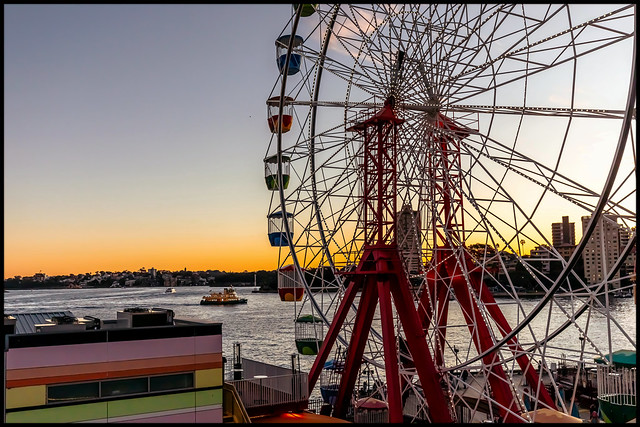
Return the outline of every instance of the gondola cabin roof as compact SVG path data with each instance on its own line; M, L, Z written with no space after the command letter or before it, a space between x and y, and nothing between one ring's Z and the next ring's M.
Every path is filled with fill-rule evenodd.
M278 47L284 48L288 48L289 42L291 38L291 35L284 35L275 40L275 45ZM294 37L293 46L294 48L299 46L303 44L304 40L302 36L296 35Z
M280 101L280 96L276 96L268 99L267 100L267 105L272 106L278 106ZM286 105L294 101L294 98L285 95L284 100L284 105Z
M277 155L275 155L265 158L264 162L267 163L277 163ZM288 162L290 161L290 157L286 156L281 156L283 162Z
M636 367L636 351L632 350L618 350L611 354L614 367L627 367L629 368ZM610 355L606 354L604 358L598 357L594 359L597 363L604 364L610 360Z
M279 268L278 271L293 271L295 270L295 266L292 264L290 264ZM305 271L305 269L303 268L300 269L303 271Z
M383 401L370 397L358 399L355 403L355 408L360 409L379 410L388 409L388 404Z
M328 361L324 363L323 369L328 370L342 370L344 367L344 362L338 362L334 359Z
M281 218L283 217L283 213L280 211L276 212L275 212L269 215L268 218ZM294 214L290 213L286 213L286 215L288 218L292 218Z
M296 321L296 322L301 323L317 323L322 322L322 319L312 315L306 315L304 316L300 316Z

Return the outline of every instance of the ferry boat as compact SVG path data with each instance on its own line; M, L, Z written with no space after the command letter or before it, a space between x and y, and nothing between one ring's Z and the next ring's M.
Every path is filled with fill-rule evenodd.
M201 305L225 305L242 304L247 303L247 298L240 298L233 287L229 288L224 288L223 292L212 292L208 295L203 296L200 302Z

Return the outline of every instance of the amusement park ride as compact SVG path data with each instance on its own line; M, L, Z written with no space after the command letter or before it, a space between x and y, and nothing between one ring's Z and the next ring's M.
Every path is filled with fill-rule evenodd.
M296 319L296 343L300 352L314 357L309 373L310 392L318 386L334 417L347 418L363 406L362 399L376 399L391 421L468 422L499 418L506 422L534 422L541 409L571 414L579 398L574 391L597 357L601 363L619 347L635 349L635 338L626 332L609 309L609 290L630 284L627 266L635 257L635 206L629 191L635 195L635 155L631 122L635 120L635 85L620 86L616 108L576 107L583 101L574 89L566 106L545 105L554 90L546 79L566 79L575 86L588 73L582 61L605 58L629 82L635 82L635 68L623 60L617 63L609 50L613 45L630 55L635 51L635 6L521 5L298 5L276 43L277 82L267 102L268 122L272 137L264 160L266 185L273 195L268 217L270 245L279 248L279 292L282 300L293 302ZM586 118L614 130L617 143L603 190L568 177L576 172L567 166L568 153ZM592 218L570 259L554 254L547 260L558 267L554 275L521 253L525 241L549 246L538 219L545 208L554 213L573 208ZM633 233L600 283L586 283L574 269L601 214L616 215ZM560 360L575 362L578 369L567 399L555 375ZM541 160L534 160L527 131L556 142ZM517 293L524 274L545 292L541 300L526 301ZM597 323L606 324L609 341L589 336ZM323 373L341 367L332 384L322 384ZM494 299L493 290L509 293L509 301ZM414 219L401 222L399 205Z

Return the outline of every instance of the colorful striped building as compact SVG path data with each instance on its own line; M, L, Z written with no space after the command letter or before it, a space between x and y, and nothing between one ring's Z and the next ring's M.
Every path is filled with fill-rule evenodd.
M172 310L136 308L119 312L117 320L105 321L88 317L76 320L70 312L5 315L5 404L4 423L44 422L148 422L223 423L223 369L221 324L174 318ZM37 325L33 320L38 319L54 319ZM31 320L30 328L23 326Z

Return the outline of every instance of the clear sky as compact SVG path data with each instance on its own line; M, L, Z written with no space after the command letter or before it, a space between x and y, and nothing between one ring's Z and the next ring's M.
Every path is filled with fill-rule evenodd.
M268 244L266 213L270 195L265 186L262 159L269 136L265 102L278 76L274 42L291 15L291 4L129 5L4 5L4 277L32 275L40 271L51 275L140 268L243 271L277 268L277 251Z
M266 217L272 194L265 187L263 158L270 139L265 103L278 79L274 43L292 15L292 4L176 4L23 5L4 5L4 277L29 276L40 271L49 275L146 269L251 271L278 268L278 251L268 244ZM561 169L596 192L602 188L619 131L615 123L608 127L584 118L584 124L572 127ZM609 94L626 96L628 79L618 77L601 55L580 58L575 104L584 108L613 108L625 104L620 99L608 100ZM561 137L548 137L554 131L562 133L567 129L536 126L535 116L522 128L524 152L553 167ZM535 74L528 80L531 105L566 106L572 82ZM576 225L576 237L581 237L580 210L561 207L538 222L545 233L566 214ZM630 62L627 43L607 51L613 65ZM549 93L555 99L535 99ZM536 82L547 90L534 91ZM628 74L628 66L621 66L622 75ZM570 68L559 75L571 76Z

